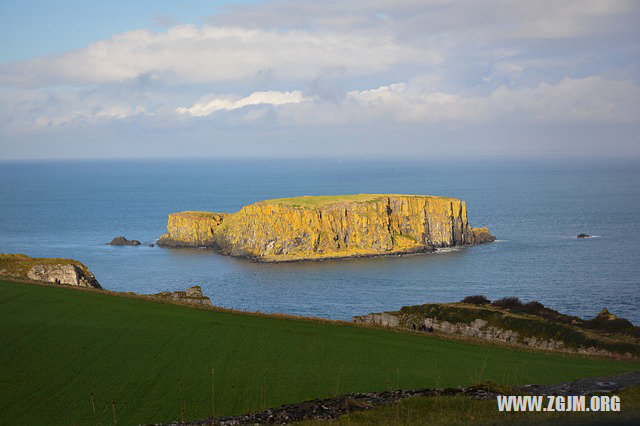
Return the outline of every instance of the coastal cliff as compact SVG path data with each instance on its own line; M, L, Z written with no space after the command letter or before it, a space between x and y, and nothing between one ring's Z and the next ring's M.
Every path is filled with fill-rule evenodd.
M83 263L72 259L56 258L34 258L21 254L0 254L0 278L24 280L39 282L51 283L75 286L79 287L102 288L95 277Z
M636 360L640 358L640 328L628 321L612 314L604 308L595 318L588 320L558 312L537 302L522 303L516 298L505 298L492 302L481 296L473 296L457 303L434 303L402 307L400 310L375 313L353 317L353 322L378 325L408 330L431 332L503 343L543 350L561 351L603 356L613 356ZM484 301L473 300L481 297Z
M267 200L246 206L236 213L183 212L170 214L166 232L158 241L159 245L174 246L211 247L226 254L266 261L287 261L429 252L437 248L477 244L496 240L487 229L469 227L465 202L454 198L416 195L358 194L357 195L302 197Z

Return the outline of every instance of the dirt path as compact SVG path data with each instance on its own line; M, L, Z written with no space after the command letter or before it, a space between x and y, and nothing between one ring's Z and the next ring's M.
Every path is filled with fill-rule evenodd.
M387 392L373 393L357 393L336 398L318 399L279 407L241 416L211 418L182 424L195 425L232 425L269 423L274 424L281 424L290 423L311 419L325 421L334 420L346 413L370 409L380 405L390 404L402 399L420 396L436 396L465 395L480 399L491 399L496 397L497 393L476 388L449 388L447 389L425 389L409 391L400 390ZM611 392L640 384L640 371L611 376L581 379L571 382L543 385L527 385L516 388L527 393L542 395L582 395ZM182 423L171 423L176 426Z

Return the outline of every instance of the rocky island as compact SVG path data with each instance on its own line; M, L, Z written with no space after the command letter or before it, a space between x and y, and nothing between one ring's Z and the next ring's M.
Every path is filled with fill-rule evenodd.
M170 214L166 233L158 241L159 245L171 247L209 247L223 254L270 262L393 255L434 251L438 248L479 244L496 240L486 228L469 227L465 202L455 198L436 196L389 194L356 194L335 196L308 196L261 201L244 207L235 213L220 213L188 211Z
M111 242L107 243L107 245L118 246L122 246L129 245L134 246L141 245L140 241L132 239L130 240L126 238L123 236L118 236L120 237L115 237Z

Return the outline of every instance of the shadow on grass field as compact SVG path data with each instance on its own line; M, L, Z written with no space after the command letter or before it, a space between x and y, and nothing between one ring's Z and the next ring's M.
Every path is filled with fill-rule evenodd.
M637 364L478 345L426 336L358 326L212 311L76 289L1 282L0 292L0 424L111 423L116 419L120 424L145 423L205 418L212 415L232 415L300 401L357 392L467 385L487 380L508 385L565 381L585 376L599 376L640 369Z

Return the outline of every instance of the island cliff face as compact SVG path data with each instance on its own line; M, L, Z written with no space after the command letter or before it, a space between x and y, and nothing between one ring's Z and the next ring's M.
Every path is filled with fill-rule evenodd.
M301 197L263 201L243 207L240 211L232 214L200 212L183 212L170 214L166 233L157 242L165 246L184 246L211 247L226 254L266 261L287 261L400 254L432 251L436 248L478 244L495 240L487 228L469 227L465 203L455 198L411 195L360 194L340 196Z

